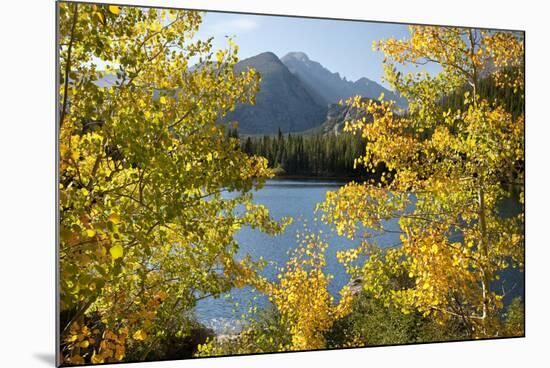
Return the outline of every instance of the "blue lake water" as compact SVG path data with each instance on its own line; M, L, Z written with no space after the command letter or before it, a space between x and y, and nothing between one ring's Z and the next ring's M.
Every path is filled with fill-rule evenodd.
M311 233L317 233L322 230L324 239L329 245L326 254L327 265L325 270L334 276L329 285L329 291L337 299L340 288L349 282L349 276L342 265L337 261L336 256L337 251L357 246L358 242L337 235L331 227L315 220L315 209L317 204L323 201L327 192L338 190L345 182L310 180L269 180L263 188L254 194L254 202L262 204L268 208L273 218L292 217L294 222L287 226L283 234L276 236L271 236L256 230L246 228L239 231L236 238L240 246L239 256L250 254L254 260L262 256L267 262L275 262L278 266L282 267L290 257L288 251L296 247L297 243L296 234L305 230L304 224ZM235 321L254 304L259 309L268 305L268 299L247 287L240 289L234 289L229 293L218 298L210 298L199 301L195 311L197 317L201 322L217 331L222 331L224 327L237 328ZM382 236L377 239L381 246L395 244L398 240L398 235L392 234ZM276 277L276 268L269 264L264 270L263 275L272 280ZM397 226L397 222L393 221L389 226Z
M336 259L336 253L340 250L356 247L359 241L339 236L328 226L316 220L315 206L324 200L327 192L336 190L346 183L334 181L304 180L269 180L263 188L254 194L254 202L262 204L268 208L273 218L291 217L295 220L285 230L283 234L276 236L271 236L256 230L245 228L239 231L236 238L240 246L238 257L250 254L255 261L261 257L282 267L290 257L288 252L297 246L296 234L305 230L304 224L311 233L317 234L322 229L324 239L329 245L326 254L327 265L325 270L334 276L329 285L329 291L338 300L338 291L350 281L345 269ZM260 309L266 307L269 303L266 297L254 291L249 286L241 289L234 289L230 292L219 297L200 300L195 309L196 316L200 322L220 333L238 329L240 316L252 306L256 306ZM524 274L514 270L508 270L502 273L502 282L508 286L513 285L513 291L506 296L504 301L506 305L514 296L523 295L524 285ZM398 235L389 233L375 238L380 246L388 246L396 244L399 240ZM517 202L509 201L503 205L503 214L509 213L516 214L519 210ZM262 274L272 281L277 274L274 265L267 265ZM392 220L385 224L388 229L398 229L397 220Z

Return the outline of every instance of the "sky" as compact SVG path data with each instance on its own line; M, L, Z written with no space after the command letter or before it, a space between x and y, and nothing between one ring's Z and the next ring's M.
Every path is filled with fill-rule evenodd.
M387 83L383 83L383 54L372 49L373 42L383 38L405 38L409 36L408 25L369 22L287 17L207 12L196 36L201 39L214 36L214 48L226 48L228 43L225 36L232 36L239 49L239 58L244 59L268 51L275 53L280 58L289 52L298 51L305 52L311 60L317 61L332 72L339 72L341 76L353 81L362 77L366 77L387 87ZM425 71L434 72L438 70L435 65L425 65ZM414 67L404 67L402 71L413 71Z

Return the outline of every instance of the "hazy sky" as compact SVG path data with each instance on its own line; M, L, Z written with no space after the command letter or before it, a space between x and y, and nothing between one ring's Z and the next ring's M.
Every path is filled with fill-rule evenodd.
M355 81L361 77L366 77L381 84L383 74L382 61L383 57L382 53L371 50L373 41L388 37L403 38L409 35L408 25L366 22L266 16L208 12L204 17L198 34L199 38L214 36L214 46L219 49L227 46L226 34L232 36L239 47L239 58L243 59L269 50L280 57L291 51L301 51L306 53L310 59L319 62L332 72L338 72L349 80ZM438 70L433 66L424 66L425 70L432 72Z

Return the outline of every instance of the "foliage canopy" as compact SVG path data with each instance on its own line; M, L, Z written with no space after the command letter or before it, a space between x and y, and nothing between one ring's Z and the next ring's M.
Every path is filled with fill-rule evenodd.
M503 270L513 267L523 268L524 240L523 231L524 211L506 216L500 211L504 202L516 196L523 205L524 187L524 113L513 115L498 98L490 101L479 94L481 78L490 76L499 88L511 88L523 100L523 34L448 27L412 26L410 39L401 40L389 39L376 43L373 47L384 52L386 78L393 88L410 101L407 113L399 112L390 100L382 103L362 102L359 98L349 99L349 103L373 116L373 121L357 120L347 124L346 129L367 139L366 151L356 161L372 171L378 163L384 163L390 171L380 183L348 184L337 192L327 194L326 201L320 206L325 222L334 224L339 234L361 238L360 246L339 255L351 274L364 280L364 288L387 305L397 306L404 313L419 311L425 316L431 315L441 323L458 318L468 325L471 337L498 336L496 319L503 306L502 301L505 291L494 286ZM441 72L434 76L424 72L402 74L398 64L424 64L429 62L440 64ZM377 233L394 232L400 234L400 243L389 249L381 249L376 242ZM464 88L462 108L451 107L443 108L442 99L452 91ZM392 279L405 275L413 281L411 286L396 287ZM389 226L387 220L399 218L399 228ZM374 231L361 233L358 229L359 223ZM361 255L367 256L366 263L357 262Z
M408 100L408 111L400 111L391 101L375 102L356 97L347 102L364 113L344 128L360 137L343 136L322 142L319 135L307 141L295 136L249 141L242 146L237 137L226 136L222 118L238 104L253 104L260 77L254 70L235 72L238 48L230 39L226 50L213 50L212 39L200 40L195 36L202 19L200 12L72 3L59 3L59 149L61 354L63 364L104 363L125 360L131 347L134 360L145 360L158 343L190 333L190 313L198 299L219 295L235 287L252 286L269 297L273 307L272 314L243 331L236 340L214 341L201 346L200 355L317 349L388 342L388 338L404 342L418 337L418 324L428 321L421 333L436 339L436 325L445 325L453 336L478 338L522 334L523 305L518 300L504 313L503 299L507 291L496 286L503 271L524 266L524 211L504 215L502 208L509 199L524 202L524 129L523 96L523 34L445 27L413 26L409 40L384 39L373 46L384 53L386 78L392 88ZM291 171L310 170L322 173L327 165L351 170L350 158L359 149L353 168L362 165L371 181L350 183L328 196L318 207L324 222L332 224L338 233L360 241L357 247L337 254L351 276L363 281L359 298L346 285L337 304L327 289L331 276L324 273L326 244L318 234L304 235L277 279L271 282L257 272L265 263L236 257L239 247L233 235L245 225L274 235L282 232L289 220L274 221L265 207L252 203L252 191L259 189L272 174L267 159L251 154L262 151L273 163L285 164ZM442 71L434 76L424 72L402 74L399 65L437 63ZM384 249L377 245L377 235L399 233L400 243ZM391 334L375 333L366 327L381 326L386 317L397 326ZM316 161L302 162L304 151L317 153ZM342 328L353 336L337 337L337 329ZM339 142L348 142L350 149L336 149ZM491 99L483 93L488 89L496 91ZM399 219L397 228L388 220Z
M255 274L258 265L248 259L236 260L238 246L232 236L242 227L249 226L274 234L281 231L284 224L273 221L264 206L252 204L250 191L261 187L270 173L265 159L241 153L236 139L227 140L219 120L238 103L253 103L259 80L258 74L251 70L235 73L233 67L237 60L237 47L230 41L227 49L214 51L210 40L197 40L195 34L201 22L201 12L151 9L59 2L59 60L60 92L59 118L60 278L62 359L65 364L114 362L124 359L126 346L139 345L145 357L171 325L185 332L186 316L197 300L242 285Z

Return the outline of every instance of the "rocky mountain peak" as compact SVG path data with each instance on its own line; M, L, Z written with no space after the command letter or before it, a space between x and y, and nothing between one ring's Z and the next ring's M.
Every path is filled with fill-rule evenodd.
M294 59L302 62L306 62L310 61L309 57L303 52L290 52L287 54L281 59L283 62L288 61L291 59Z

